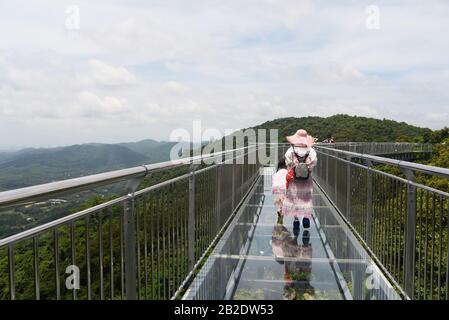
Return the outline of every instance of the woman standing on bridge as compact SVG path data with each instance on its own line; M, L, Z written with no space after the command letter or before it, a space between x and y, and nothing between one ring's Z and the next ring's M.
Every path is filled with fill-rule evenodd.
M317 156L316 151L312 147L315 142L313 137L309 135L306 130L300 129L294 135L286 137L291 146L285 154L286 163L288 171L287 178L287 189L282 208L282 215L294 217L293 229L295 233L299 232L300 220L302 218L303 228L310 228L310 220L312 216L312 194L313 184L311 176L313 169L316 165L317 161Z

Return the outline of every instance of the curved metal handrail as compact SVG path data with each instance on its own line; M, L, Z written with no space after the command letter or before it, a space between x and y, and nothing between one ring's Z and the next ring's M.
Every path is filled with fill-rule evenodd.
M320 146L316 146L317 149L325 150L326 151L344 155L348 159L356 158L378 163L390 165L398 167L402 169L409 170L442 177L445 178L449 178L449 169L427 165L410 162L401 160L397 160L389 158L372 155L368 154L358 153L337 149Z
M26 204L35 200L67 192L80 191L93 188L118 182L127 181L138 178L143 178L148 174L185 165L200 163L200 161L217 159L232 153L245 150L254 147L250 146L203 155L189 157L153 164L143 165L130 168L112 171L76 178L53 182L22 188L8 191L0 192L0 209L14 205Z

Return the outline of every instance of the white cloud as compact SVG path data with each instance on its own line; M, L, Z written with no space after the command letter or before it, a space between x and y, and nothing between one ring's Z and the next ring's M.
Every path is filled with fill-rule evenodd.
M90 117L98 117L102 118L111 116L120 115L129 111L129 110L126 106L126 100L118 98L111 96L100 97L93 93L88 91L80 92L79 100L81 107L77 109L77 114L73 114L70 116L76 116L78 115Z
M108 64L103 61L96 59L90 59L88 63L89 70L88 68L86 79L81 76L82 81L86 81L86 85L93 85L116 86L120 86L133 84L137 82L137 78L132 74L124 67L114 67Z
M373 32L365 28L365 7L372 3L368 1L344 1L338 2L282 0L234 0L218 2L173 0L147 3L140 1L77 1L81 16L81 30L69 31L64 29L65 9L67 2L40 0L38 5L31 6L24 0L1 3L0 8L4 14L0 31L0 136L14 136L19 145L65 144L90 141L119 141L146 138L168 139L171 129L182 127L189 128L191 121L201 119L206 127L219 129L247 127L276 117L316 115L325 116L337 113L345 113L400 120L437 129L448 124L449 41L443 31L449 29L449 4L444 1L378 1L381 14L381 29Z
M190 87L182 83L175 81L167 81L162 87L162 92L169 94L184 94L189 92L190 91Z

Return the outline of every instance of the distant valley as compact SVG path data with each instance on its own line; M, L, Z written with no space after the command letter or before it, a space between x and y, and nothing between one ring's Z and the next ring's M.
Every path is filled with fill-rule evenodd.
M95 143L53 148L29 148L14 152L0 152L0 191L9 190L54 181L77 177L144 164L161 162L169 160L170 150L177 142L160 142L148 139L137 142L110 144L103 144Z

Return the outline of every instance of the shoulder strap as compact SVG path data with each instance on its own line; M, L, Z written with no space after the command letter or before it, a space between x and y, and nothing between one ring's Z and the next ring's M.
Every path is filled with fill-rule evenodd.
M292 145L292 150L298 161L299 163L300 159L300 158L298 154L296 153L294 145Z

